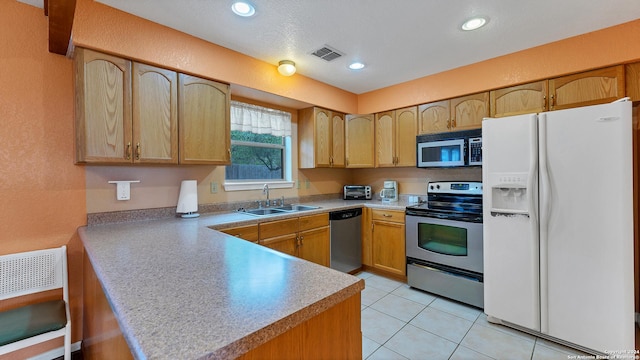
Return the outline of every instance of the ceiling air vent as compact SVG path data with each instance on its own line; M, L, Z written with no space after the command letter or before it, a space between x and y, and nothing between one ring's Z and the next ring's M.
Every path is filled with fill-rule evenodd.
M321 48L311 53L313 55L322 59L326 61L331 61L342 56L343 54L336 50L331 48L331 47L325 45Z

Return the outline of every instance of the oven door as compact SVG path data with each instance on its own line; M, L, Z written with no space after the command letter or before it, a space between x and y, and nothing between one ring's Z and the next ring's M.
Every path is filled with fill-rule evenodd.
M483 273L483 239L482 224L462 221L411 215L406 215L406 256L408 257L478 273Z
M418 143L417 148L417 167L442 167L465 166L465 140L461 138L462 139L457 139L438 141L433 141Z

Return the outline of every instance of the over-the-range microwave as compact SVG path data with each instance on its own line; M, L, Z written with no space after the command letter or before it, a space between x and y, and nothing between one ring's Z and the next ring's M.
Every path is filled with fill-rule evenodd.
M417 168L449 167L480 166L482 163L482 129L474 129L461 131L442 133L417 135Z

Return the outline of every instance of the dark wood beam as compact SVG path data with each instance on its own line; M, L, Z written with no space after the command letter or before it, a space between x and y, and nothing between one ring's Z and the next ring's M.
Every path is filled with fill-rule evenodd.
M75 13L76 0L45 0L45 12L49 19L49 52L63 55L67 55L71 38L72 27Z

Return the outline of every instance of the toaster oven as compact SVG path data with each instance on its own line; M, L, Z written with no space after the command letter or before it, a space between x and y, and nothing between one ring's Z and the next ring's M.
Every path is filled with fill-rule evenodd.
M368 200L372 199L372 195L371 186L367 185L345 185L343 188L343 200Z

